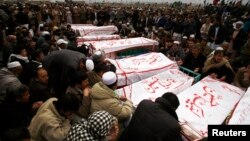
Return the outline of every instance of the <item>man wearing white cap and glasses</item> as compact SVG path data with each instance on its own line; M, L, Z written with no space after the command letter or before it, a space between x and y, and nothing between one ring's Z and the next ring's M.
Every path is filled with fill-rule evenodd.
M104 73L102 77L102 82L97 83L92 87L92 91L91 98L92 98L91 105L91 113L102 110L104 110L108 112L112 115L118 118L119 122L123 122L129 119L132 113L133 109L132 102L124 97L123 96L121 97L116 94L115 93L114 91L117 87L117 77L115 73L110 71L105 73Z
M20 73L22 72L22 68L21 64L17 61L13 61L15 62L11 62L7 64L7 68L1 68L0 71L0 83L1 81L0 86L0 105L5 98L6 94L6 88L11 85L21 85L21 83L19 79L17 78Z

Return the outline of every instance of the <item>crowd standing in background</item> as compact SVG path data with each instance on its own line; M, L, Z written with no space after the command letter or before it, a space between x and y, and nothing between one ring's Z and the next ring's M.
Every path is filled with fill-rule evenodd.
M134 112L131 101L122 96L116 95L114 91L117 87L116 67L105 59L105 53L101 51L89 55L89 45L77 46L76 38L78 34L71 28L71 24L92 24L97 26L114 25L118 27L118 34L123 38L144 37L159 41L156 51L164 54L179 65L206 76L210 76L234 85L246 90L250 85L250 6L231 1L231 2L214 5L210 4L202 5L182 4L178 3L172 4L123 4L99 3L95 4L75 3L1 3L0 8L0 89L0 109L1 115L0 140L37 140L41 141L84 140L88 141L97 140L108 140L112 141L119 140L131 140L135 139L142 140L152 139L156 141L156 137L141 138L146 132L142 133L138 130L144 126L153 130L152 134L158 130L152 127L160 124L172 126L164 134L172 133L162 139L181 140L178 119L175 111L179 104L178 99L169 97L169 93L153 102L144 100ZM160 120L150 125L150 116L145 118L141 111L148 111L148 114L156 114ZM166 122L160 115L165 115L170 118ZM126 129L133 128L136 137ZM147 124L136 122L143 118ZM160 111L155 112L154 107L160 107Z

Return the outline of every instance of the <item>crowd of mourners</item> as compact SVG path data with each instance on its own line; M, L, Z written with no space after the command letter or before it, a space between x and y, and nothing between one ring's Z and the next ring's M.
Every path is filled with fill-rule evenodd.
M239 2L232 2L224 4L213 5L171 4L145 4L121 5L111 4L59 3L1 3L0 8L0 106L0 141L26 141L30 140L39 141L119 141L157 141L164 140L179 141L184 140L181 134L181 128L175 111L180 104L176 95L169 92L158 98L154 101L144 100L135 108L132 102L124 96L116 95L117 84L116 67L106 60L105 52L100 50L91 54L89 45L78 45L76 41L78 34L71 28L71 24L92 24L97 26L114 25L118 27L118 34L123 38L144 37L157 40L159 44L156 51L164 54L179 65L200 74L204 77L209 75L213 78L236 86L246 90L250 85L250 7Z

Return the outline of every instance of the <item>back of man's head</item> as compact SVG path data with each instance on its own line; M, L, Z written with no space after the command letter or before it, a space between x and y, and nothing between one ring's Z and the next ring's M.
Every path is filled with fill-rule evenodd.
M58 100L55 104L57 110L60 111L62 110L64 112L74 112L78 111L80 104L80 103L76 96L72 94L64 94L62 97L58 98Z
M81 86L82 81L86 80L87 78L88 80L88 76L86 72L82 71L77 71L73 73L70 78L70 84L71 86L75 86L76 84L80 84Z
M169 102L174 109L177 109L180 104L178 98L175 94L171 92L166 92L168 93L163 94L162 97L163 98Z

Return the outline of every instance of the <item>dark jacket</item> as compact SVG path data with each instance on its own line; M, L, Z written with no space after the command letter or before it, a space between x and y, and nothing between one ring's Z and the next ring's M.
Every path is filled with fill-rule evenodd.
M144 100L139 104L134 113L130 123L127 128L122 135L120 139L120 141L175 141L180 139L181 137L181 133L180 135L181 128L178 122L178 118L175 111L172 108L168 102L168 101L163 98L158 98L155 103L149 100Z
M45 57L44 61L43 62L43 67L48 71L49 77L49 83L55 91L56 95L57 96L61 96L61 94L64 94L69 84L69 78L70 76L73 72L78 70L80 60L86 58L85 55L79 52L73 51L66 49L62 49L64 50L54 52Z
M97 83L103 80L102 79L95 71L91 71L89 72L88 73L88 79L90 87L92 87Z
M242 28L236 36L234 40L233 38L233 49L239 51L240 51L246 42L247 40L247 34L246 33Z
M211 42L215 42L215 44L219 44L223 43L224 40L227 39L227 34L225 29L223 25L215 26L217 25L212 25L209 30L208 37L208 41ZM211 39L215 37L216 27L220 27L219 28L216 38L217 37L215 41L214 41Z
M6 101L1 105L0 106L0 112L2 113L0 117L0 135L4 134L7 130L15 128L24 127L28 127L29 124L31 119L30 113L31 109L30 105L28 103L26 104L15 102Z
M0 71L0 104L5 100L6 94L6 89L9 87L7 86L14 85L21 85L21 83L17 77L10 71L6 68L1 68Z
M29 60L27 59L23 59L19 57L22 55L19 55L11 54L10 59L9 57L10 61L10 62L17 61L22 65L23 70L19 76L19 80L24 84L28 85L30 81L33 76L32 77L33 73L32 73L33 71L31 65L29 64Z
M33 103L38 101L42 101L44 102L50 98L54 96L54 95L51 89L46 85L39 82L35 80L32 80L29 86L30 90L29 88L30 96L30 102Z
M193 71L196 69L194 68L199 68L199 71L201 71L203 67L206 60L206 57L201 54L196 58L191 54L193 53L189 53L184 59L183 64L182 66L187 68Z
M90 113L91 100L89 96L83 96L83 90L79 89L81 88L73 87L69 86L66 91L67 94L71 94L76 96L79 102L80 104L81 102L80 108L78 110L77 115L79 115L79 116L84 118L87 119Z

